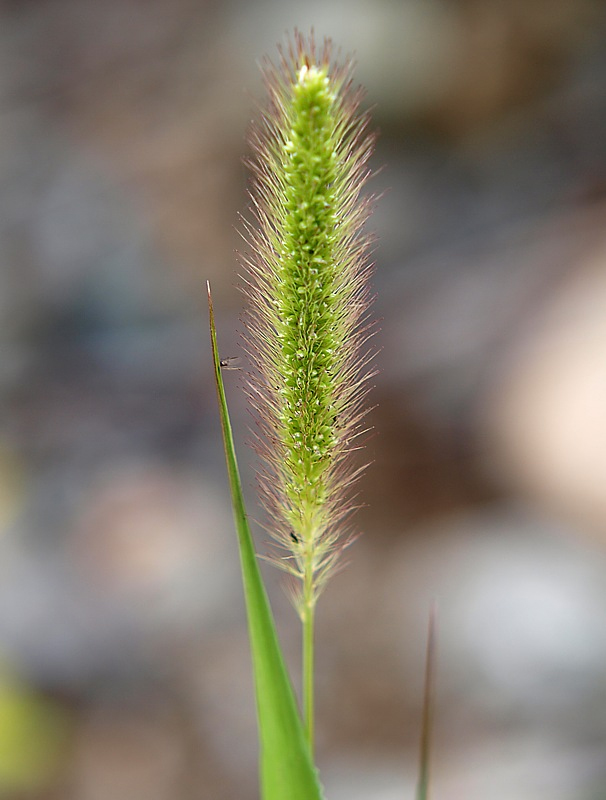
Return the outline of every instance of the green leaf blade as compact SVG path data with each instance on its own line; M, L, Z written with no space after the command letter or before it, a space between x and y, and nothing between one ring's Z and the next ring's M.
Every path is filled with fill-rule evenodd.
M237 531L254 675L260 745L261 800L323 800L323 795L309 749L292 687L279 643L271 610L260 572L245 509L233 438L221 372L210 286L207 282L210 323L210 333L214 371L235 523Z

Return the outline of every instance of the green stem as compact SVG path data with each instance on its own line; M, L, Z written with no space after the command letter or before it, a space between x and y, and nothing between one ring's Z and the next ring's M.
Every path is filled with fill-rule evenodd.
M315 611L313 600L306 603L304 616L302 624L303 648L303 702L306 730L310 753L314 752L314 633Z
M302 608L301 618L302 624L302 639L303 673L302 677L303 695L303 706L305 726L310 753L313 759L314 745L314 699L315 689L314 682L315 608L317 599L315 581L314 542L318 535L311 525L305 528L301 532L302 539L308 543L304 554Z

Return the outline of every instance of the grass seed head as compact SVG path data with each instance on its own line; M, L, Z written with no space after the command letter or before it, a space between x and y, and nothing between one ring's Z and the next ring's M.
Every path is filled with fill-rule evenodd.
M337 566L342 548L349 542L348 517L353 508L351 488L362 469L353 467L351 456L362 430L370 370L372 325L369 321L369 237L361 230L370 213L370 201L360 194L369 174L368 161L375 139L367 133L368 115L359 113L361 91L352 89L350 59L341 66L334 62L331 43L326 39L321 47L297 33L282 51L277 65L267 60L262 66L269 100L250 136L253 155L249 163L252 172L251 207L254 219L244 225L250 254L244 257L247 305L245 346L255 368L248 390L259 421L256 440L263 464L259 477L262 498L270 518L269 529L279 548L271 559L295 579L294 598L301 614L314 605L323 584Z

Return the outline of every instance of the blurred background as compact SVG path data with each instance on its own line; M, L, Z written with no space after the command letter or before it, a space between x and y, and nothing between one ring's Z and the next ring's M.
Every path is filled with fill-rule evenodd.
M318 613L318 759L329 800L394 800L414 796L425 630L432 597L440 603L439 668L433 773L435 800L605 800L606 791L606 9L600 0L250 0L3 0L0 14L0 796L14 800L253 800L257 797L255 722L244 611L210 364L203 282L212 280L222 353L237 356L242 296L237 290L238 213L246 209L245 135L262 90L256 63L295 27L331 37L347 54L353 51L380 136L370 191L383 194L372 221L377 237L375 286L381 327L370 455L374 462L359 488L366 507L356 519L364 535L350 552L351 565L328 586ZM254 494L254 456L244 444L250 422L238 372L225 374L252 517L260 517ZM278 623L295 677L299 660L299 626L274 572L266 570Z

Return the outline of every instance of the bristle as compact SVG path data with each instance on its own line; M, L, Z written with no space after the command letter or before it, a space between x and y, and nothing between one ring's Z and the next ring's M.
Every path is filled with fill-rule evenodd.
M279 548L271 559L293 576L305 581L308 597L293 591L299 607L312 605L329 575L336 569L342 550L352 538L344 528L352 507L350 489L361 471L351 466L350 458L362 429L373 349L366 348L373 331L367 315L371 299L368 282L370 238L361 230L371 211L371 202L359 194L369 175L368 162L375 138L367 133L368 116L358 111L362 93L352 88L350 59L337 66L329 40L318 47L312 36L306 38L297 33L280 52L279 64L263 63L269 102L249 136L253 155L248 164L252 172L251 207L253 222L245 221L243 234L251 250L242 260L249 303L244 318L247 332L244 347L254 367L248 393L259 422L255 445L263 460L259 476L260 493L270 517L269 529Z

